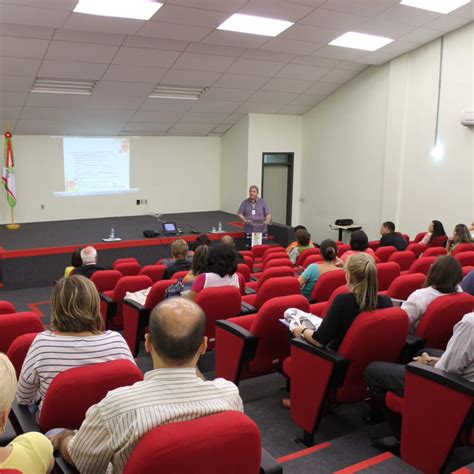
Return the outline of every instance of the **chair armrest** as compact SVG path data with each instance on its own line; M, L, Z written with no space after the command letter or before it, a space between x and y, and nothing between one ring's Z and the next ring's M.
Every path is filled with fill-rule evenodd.
M424 347L425 340L420 337L412 335L408 335L406 342L398 358L398 362L405 365L411 362L416 355L418 351Z
M124 304L129 306L135 309L139 312L140 312L146 309L143 305L135 301L131 300L124 299L123 302Z
M398 299L394 298L390 298L394 306L398 307L402 305L405 301L405 300Z
M251 281L255 281L253 282L258 281L258 278L254 277L253 277L251 275L250 280Z
M260 469L260 474L282 474L283 472L282 466L269 452L262 448L262 455Z
M248 288L248 286L245 291L246 296L247 295L251 294L255 294L256 292L256 290L252 288Z
M32 431L37 432L41 431L35 415L31 414L31 413L27 405L21 405L15 400L13 403L9 416L9 419L14 429L17 434L26 433Z
M114 302L112 298L110 296L103 294L105 293L100 293L99 295L101 300L102 300L108 304L112 304Z
M56 471L60 474L79 474L79 471L73 466L72 466L68 463L59 455L55 458L55 465Z
M241 315L246 315L250 314L257 313L258 309L253 306L247 303L242 301L241 304Z

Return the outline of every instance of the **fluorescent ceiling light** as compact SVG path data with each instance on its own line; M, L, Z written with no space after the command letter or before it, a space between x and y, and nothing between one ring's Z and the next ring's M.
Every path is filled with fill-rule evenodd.
M149 96L149 98L168 99L196 100L200 100L199 99L206 89L207 88L187 87L174 86L158 85Z
M96 85L96 81L59 79L43 78L37 77L35 80L30 92L37 93L69 94L80 95L91 95Z
M221 24L217 29L259 35L275 37L295 23L292 22L263 17L240 14L234 14Z
M356 49L370 51L375 51L390 43L394 41L393 39L389 38L366 34L359 33L355 32L348 32L330 42L329 45Z
M400 4L407 6L431 11L443 14L447 14L459 8L464 5L468 4L472 0L401 0Z
M164 4L148 0L80 0L73 11L79 13L103 16L144 20L149 20Z

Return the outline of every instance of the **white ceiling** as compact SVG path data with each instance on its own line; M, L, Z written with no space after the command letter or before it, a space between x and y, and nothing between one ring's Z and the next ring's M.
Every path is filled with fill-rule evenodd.
M398 0L168 0L150 21L111 18L72 13L78 0L0 0L0 124L3 130L7 126L17 134L154 135L222 135L245 114L252 112L301 115L354 77L368 65L381 64L474 20L473 5L469 4L445 16L400 5ZM276 18L296 22L293 26L275 38L216 30L217 26L235 12ZM42 77L99 80L92 96L28 93L36 76ZM395 38L393 43L373 53L329 46L328 42L349 30ZM208 87L199 101L147 99L156 84Z

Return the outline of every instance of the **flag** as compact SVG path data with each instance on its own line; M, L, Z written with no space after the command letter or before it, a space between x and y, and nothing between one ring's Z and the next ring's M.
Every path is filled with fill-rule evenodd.
M14 163L12 141L12 135L8 130L5 134L5 152L3 172L2 180L7 194L7 200L10 207L13 208L16 204L16 190L14 172Z

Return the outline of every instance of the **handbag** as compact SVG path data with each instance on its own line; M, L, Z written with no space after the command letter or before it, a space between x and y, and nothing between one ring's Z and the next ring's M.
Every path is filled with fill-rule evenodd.
M179 278L177 282L169 286L165 291L164 295L164 299L170 298L173 297L181 296L181 293L185 290L185 286L182 278Z

